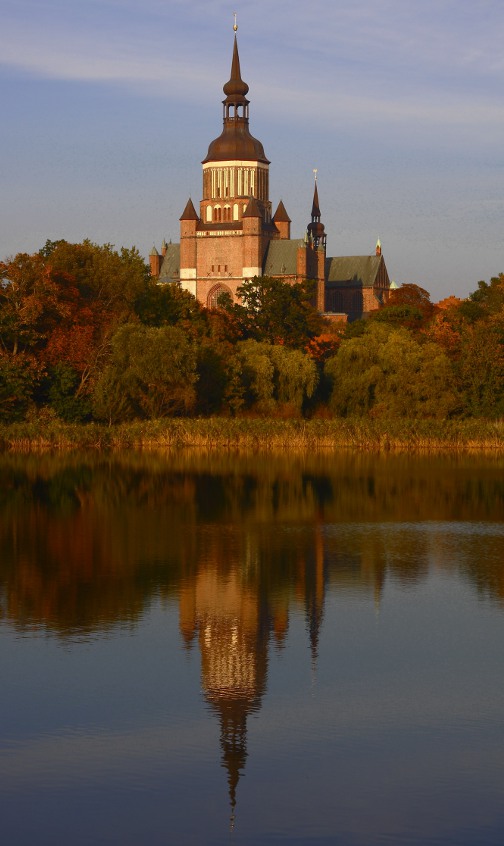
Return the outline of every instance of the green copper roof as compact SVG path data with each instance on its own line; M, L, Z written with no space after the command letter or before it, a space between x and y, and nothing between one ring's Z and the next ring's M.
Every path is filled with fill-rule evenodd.
M370 255L372 256L356 256L328 257L326 260L326 279L328 284L343 286L373 287L376 281L383 258L382 256Z

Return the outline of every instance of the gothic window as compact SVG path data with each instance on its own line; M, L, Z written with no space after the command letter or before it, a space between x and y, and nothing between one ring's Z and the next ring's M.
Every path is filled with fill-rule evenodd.
M206 213L206 218L207 222L212 222L212 208L211 206L207 206Z
M228 205L226 205L223 210L223 220L226 221L230 221L231 219L231 207Z
M237 203L236 202L233 206L233 220L238 220L239 218L239 208Z
M208 295L207 302L207 308L219 308L219 300L224 294L228 295L232 297L231 291L226 285L218 284L211 289Z
M216 206L214 210L214 221L219 223L222 219L222 210L220 206Z

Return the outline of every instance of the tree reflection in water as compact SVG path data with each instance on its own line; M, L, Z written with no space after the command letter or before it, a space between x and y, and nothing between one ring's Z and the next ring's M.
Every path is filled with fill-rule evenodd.
M186 647L200 646L202 690L221 727L222 763L227 772L232 820L235 812L237 786L247 758L247 718L259 709L267 685L268 651L271 641L281 646L287 634L291 608L303 608L312 662L315 666L326 592L358 591L373 595L378 606L388 578L406 586L426 578L430 567L458 569L480 593L501 604L504 600L504 574L498 553L482 556L479 533L467 533L461 554L454 556L446 526L465 523L485 525L502 521L504 494L503 460L469 456L386 456L365 454L250 456L190 453L186 455L130 454L108 455L4 455L0 460L0 596L2 617L20 630L38 627L63 639L88 637L116 626L134 626L157 597L178 601L181 636ZM417 531L416 526L430 524L431 531Z

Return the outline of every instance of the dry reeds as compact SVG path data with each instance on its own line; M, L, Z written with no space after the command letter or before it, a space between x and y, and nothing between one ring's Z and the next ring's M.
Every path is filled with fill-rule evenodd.
M58 421L31 422L0 426L0 450L32 451L39 450L111 450L135 448L177 449L188 448L259 451L286 450L327 450L345 448L373 451L434 451L459 450L504 451L504 422L474 419L441 421L427 420L398 420L342 419L284 420L257 418L185 418L138 421L111 427L94 424L85 425L65 424Z

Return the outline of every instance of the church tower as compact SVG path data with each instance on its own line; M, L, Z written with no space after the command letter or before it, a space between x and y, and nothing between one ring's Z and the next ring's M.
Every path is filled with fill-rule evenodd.
M269 192L269 162L261 142L251 134L249 126L249 85L242 79L235 18L230 78L223 87L223 124L221 134L211 142L202 164L202 198L198 206L189 198L180 219L180 243L164 243L160 255L154 247L149 256L152 275L162 284L179 285L193 295L205 307L216 308L222 295L239 302L238 291L245 281L264 275L292 284L311 281L316 282L315 307L327 317L338 322L364 317L387 300L390 282L379 244L374 255L327 257L326 252L327 236L321 218L316 170L311 218L303 238L291 238L291 221L281 200L273 216Z
M248 84L242 79L235 24L235 32L230 77L223 88L223 128L221 134L210 143L207 154L203 162L203 187L199 217L190 200L180 220L180 283L204 304L211 307L216 306L220 294L226 293L237 299L236 291L243 281L262 274L264 254L271 239L279 236L273 220L269 194L269 164L262 143L252 136L249 129L249 115Z

